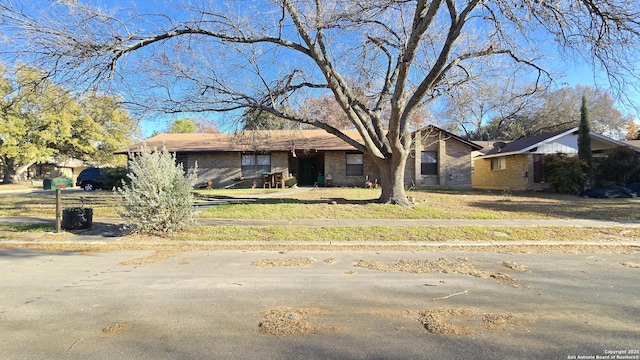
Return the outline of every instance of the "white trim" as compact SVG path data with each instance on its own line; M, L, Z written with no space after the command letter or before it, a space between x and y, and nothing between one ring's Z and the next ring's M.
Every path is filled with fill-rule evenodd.
M548 138L542 141L538 142L520 150L502 153L497 153L486 155L481 155L476 158L487 159L505 156L529 153L531 150L541 146L542 145L555 141L561 138L574 133L580 129L576 127L556 135ZM601 134L591 131L589 135L601 141L617 146L630 148L640 152L640 148L635 147L630 144L620 141L615 140Z

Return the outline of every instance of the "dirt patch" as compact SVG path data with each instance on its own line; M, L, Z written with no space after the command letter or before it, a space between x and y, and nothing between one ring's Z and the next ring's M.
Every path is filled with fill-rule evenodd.
M518 264L514 262L510 261L503 261L502 265L507 268L514 271L521 272L530 272L524 265Z
M418 320L426 330L433 334L450 335L472 335L487 331L495 331L500 330L508 326L520 326L523 324L517 320L515 315L511 314L482 314L478 311L473 309L441 308L437 309L418 311Z
M267 335L282 336L313 334L320 332L334 332L341 331L341 328L332 327L328 327L311 323L308 318L311 315L317 315L327 313L323 310L318 308L297 308L282 306L262 312L262 319L258 326L258 331L263 334Z
M338 259L331 257L326 259L325 258L324 263L329 264L334 264L338 262Z
M152 255L127 261L119 263L122 265L137 265L160 262L175 256L183 252L182 251L172 250L158 250Z
M314 259L310 258L283 258L281 259L264 259L257 261L251 263L251 265L258 267L264 268L279 267L303 267L312 265L314 263Z
M437 260L401 260L394 264L390 265L374 260L360 260L354 266L368 269L389 272L427 273L454 273L465 274L480 278L492 278L502 283L516 287L521 287L526 286L513 278L509 275L501 273L494 273L479 269L474 266L469 259L465 258L449 259L451 258L442 257Z
M109 336L121 333L131 328L131 325L127 324L112 324L102 329L102 334L105 336Z
M482 319L483 323L484 323L486 328L490 330L495 330L500 329L508 325L513 324L520 324L515 321L515 316L511 314L485 314Z
M418 320L424 327L428 331L435 334L457 334L472 335L474 331L471 327L463 325L473 318L469 309L460 309L444 308L418 312Z
M640 263L628 262L623 262L625 263L621 263L621 265L633 268L640 268Z
M529 287L529 286L522 283L510 276L510 275L498 272L499 273L490 273L489 277L501 283L512 286L517 288L522 287Z

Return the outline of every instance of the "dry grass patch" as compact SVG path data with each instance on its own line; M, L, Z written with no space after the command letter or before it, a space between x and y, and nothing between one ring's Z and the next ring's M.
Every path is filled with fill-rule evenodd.
M109 336L121 333L131 328L131 325L127 324L120 324L116 323L118 324L113 324L108 326L103 329L102 330L102 334L105 336Z
M499 282L515 287L523 287L524 285L514 279L509 275L501 273L494 273L479 269L474 266L469 259L465 258L449 259L451 258L442 257L437 260L401 260L394 264L389 265L379 261L373 260L360 260L354 265L357 267L380 271L391 272L426 273L451 273L466 274L474 277L487 279L492 278Z
M460 334L469 335L473 334L473 330L471 327L463 325L472 319L471 311L467 309L459 309L446 308L442 309L438 309L422 311L418 313L418 320L424 327L428 331L435 334Z
M522 325L513 314L483 314L476 310L472 309L440 308L438 309L426 310L418 312L418 320L424 327L430 333L442 335L473 335L480 332L500 330L510 325Z
M151 255L119 263L122 265L139 265L160 262L173 257L183 252L179 250L158 250Z
M280 258L276 259L262 259L251 263L251 265L262 268L281 267L302 267L311 266L315 260L311 258Z
M502 264L505 267L511 270L519 272L530 272L524 265L518 264L514 262L510 261L503 261Z
M488 331L499 331L509 327L521 327L525 324L515 315L510 313L486 313L474 308L436 308L427 310L384 310L374 312L374 315L387 318L400 317L415 319L430 333L440 335L472 335L481 334Z
M625 262L623 263L620 264L627 267L636 268L640 268L640 263L630 262Z
M309 320L309 315L317 315L327 313L323 310L318 308L296 308L284 306L275 308L262 312L262 318L258 326L258 331L263 334L278 336L285 336L311 334L315 334L321 332L335 332L343 330L336 327L330 327L314 324Z
M640 239L640 228L597 228L553 226L549 227L538 226L510 227L480 226L335 226L311 227L291 225L292 226L200 226L189 228L174 234L172 239L176 240L227 241L293 241L297 242L348 241L430 242L437 241L494 241L498 242L523 241L612 241Z

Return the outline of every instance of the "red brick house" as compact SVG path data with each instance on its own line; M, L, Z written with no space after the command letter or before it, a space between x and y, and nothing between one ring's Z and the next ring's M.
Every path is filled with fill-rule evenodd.
M165 149L175 153L178 161L191 168L197 162L199 182L211 181L211 186L216 188L227 187L238 183L242 179L240 186L262 186L262 174L282 173L284 178L295 177L300 186L319 184L338 186L363 186L366 180L374 181L379 178L378 169L370 158L347 143L323 130L259 130L255 131L241 131L230 134L160 134L144 141L150 149ZM413 132L414 147L405 170L406 186L428 186L471 187L471 151L478 150L480 146L432 126ZM115 154L125 154L139 151L142 142L120 150ZM362 139L356 130L344 130L345 134L357 140Z

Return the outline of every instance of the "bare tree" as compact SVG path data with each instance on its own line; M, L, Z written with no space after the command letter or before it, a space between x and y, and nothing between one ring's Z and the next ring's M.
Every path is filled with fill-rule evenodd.
M443 100L444 105L440 115L450 127L454 128L466 138L473 140L489 140L489 131L485 128L492 119L512 119L539 103L541 97L547 91L549 83L516 84L513 77L498 76L484 79L453 89L447 95Z
M380 170L383 187L381 201L409 205L404 190L404 168L411 149L411 119L415 112L458 86L482 77L487 69L509 67L539 79L547 76L535 39L547 38L569 54L581 54L604 65L613 79L627 82L620 74L632 69L640 28L638 2L625 0L574 0L570 1L506 0L316 0L230 1L226 2L208 1L180 8L179 1L149 10L125 9L104 10L72 0L60 0L39 8L38 1L26 3L16 0L0 0L0 19L11 39L23 42L22 48L59 78L74 79L82 84L103 85L105 79L115 80L113 90L122 90L127 79L129 90L152 95L151 99L138 98L137 104L172 111L237 111L248 108L268 111L279 117L317 127L337 136L372 158ZM362 139L357 141L321 119L301 117L295 110L304 98L319 93L331 94ZM353 82L366 93L353 88Z
M523 136L528 136L575 127L579 125L581 117L581 100L584 96L588 103L588 108L591 130L616 139L621 139L625 137L627 127L629 122L634 120L632 116L623 114L616 106L616 102L610 93L600 88L594 88L586 86L577 86L573 88L562 88L545 94L541 97L539 102L518 112L516 116L500 117L493 118L486 128L492 139L513 139Z

